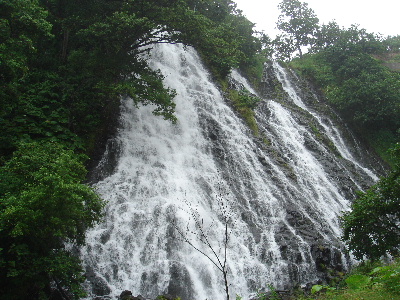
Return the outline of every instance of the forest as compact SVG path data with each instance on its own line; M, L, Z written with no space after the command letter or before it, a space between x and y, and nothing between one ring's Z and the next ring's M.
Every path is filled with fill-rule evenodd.
M307 4L294 0L283 0L280 5L282 14L277 24L282 34L273 40L264 33L256 32L254 24L244 16L232 0L84 0L0 0L0 295L0 299L51 299L54 289L61 295L61 299L79 299L85 294L81 284L85 279L79 261L65 244L80 246L84 243L85 230L101 220L105 203L87 183L87 172L95 159L97 148L113 133L111 124L117 115L121 101L131 97L136 105L155 105L154 114L173 123L177 121L174 111L175 91L163 86L163 76L149 67L144 57L156 43L181 43L197 50L214 78L228 94L239 99L242 113L255 108L256 103L249 101L249 95L236 95L225 86L231 69L238 68L255 84L260 80L264 62L274 57L318 86L328 102L354 131L388 166L388 175L354 201L354 214L344 215L344 237L357 257L375 259L388 252L398 254L400 235L398 228L400 192L400 73L385 66L385 62L400 63L400 36L384 37L356 27L342 28L335 21L323 26ZM377 233L375 237L367 241L359 234L364 230ZM376 221L366 227L359 221L367 218Z

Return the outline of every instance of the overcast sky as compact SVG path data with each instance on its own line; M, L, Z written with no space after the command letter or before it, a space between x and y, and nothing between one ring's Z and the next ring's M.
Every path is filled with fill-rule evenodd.
M335 19L339 26L348 28L352 24L359 24L360 28L364 28L369 32L380 33L385 36L390 35L400 35L400 0L304 0L312 10L313 9L320 21L320 24L328 22ZM277 30L275 29L277 20L280 12L277 7L281 0L234 0L250 21L256 24L256 30L262 30L271 37L275 37Z

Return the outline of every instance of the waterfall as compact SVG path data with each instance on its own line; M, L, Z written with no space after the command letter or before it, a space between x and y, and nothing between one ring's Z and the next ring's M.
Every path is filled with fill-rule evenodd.
M118 157L113 173L93 185L107 202L105 220L87 233L87 244L79 250L87 273L89 294L113 298L126 289L149 298L168 293L186 299L225 299L223 275L208 258L183 240L175 227L187 234L193 245L212 258L213 254L199 239L195 219L200 220L212 248L219 258L223 260L226 219L228 223L227 259L229 288L232 298L237 294L248 300L257 290L271 285L281 290L314 282L321 278L324 268L346 269L348 261L340 241L339 215L348 208L351 195L359 186L354 170L349 170L343 158L338 158L281 104L270 99L262 101L255 112L261 136L255 138L244 122L227 102L192 48L163 44L153 48L149 61L152 68L161 70L165 78L165 85L176 90L176 125L152 114L153 106L135 107L131 100L125 99L121 107L120 128L110 151L106 152L96 171L100 173L111 152L113 157ZM239 73L233 72L232 78L251 89ZM360 174L364 181L367 174Z

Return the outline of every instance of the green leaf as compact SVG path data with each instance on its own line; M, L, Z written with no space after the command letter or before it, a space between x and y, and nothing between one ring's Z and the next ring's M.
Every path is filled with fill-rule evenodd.
M373 275L381 271L382 269L382 267L377 267L373 269L369 274L369 275Z
M317 293L326 288L326 286L322 285L313 285L311 289L311 293L313 294Z
M349 289L359 289L363 288L368 285L371 281L371 278L367 276L363 275L355 274L357 275L353 275L345 279L345 281Z

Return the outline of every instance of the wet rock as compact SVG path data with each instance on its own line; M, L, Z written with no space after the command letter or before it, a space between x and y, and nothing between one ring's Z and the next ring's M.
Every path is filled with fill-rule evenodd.
M157 286L157 282L159 281L160 276L160 272L158 271L153 271L149 272L143 272L141 276L140 289L141 293L150 297L154 297L158 296L154 293L154 286Z
M319 276L326 284L331 280L330 273L335 272L342 272L347 268L343 264L342 255L341 251L333 245L329 245L313 244L311 247L311 254L315 262L317 270L320 273Z
M131 291L126 290L122 292L119 297L120 300L133 300L134 297L133 296Z
M136 296L133 296L132 292L128 290L126 290L122 292L119 297L119 300L146 300L146 298L142 297L144 296L139 295L135 297Z
M116 147L118 143L115 138L120 124L120 106L121 102L115 99L114 101L109 101L107 105L103 109L101 122L97 129L94 144L90 152L90 159L88 162L88 166L89 174L88 178L91 183L95 183L103 179L114 172L119 153ZM105 161L105 153L109 153L110 162Z
M193 284L191 280L190 275L185 266L178 262L170 262L170 280L169 285L167 289L167 293L174 299L179 297L184 300L190 299L194 293L193 288Z
M92 294L99 296L103 296L108 295L112 292L108 286L106 281L102 278L96 275L92 268L91 267L87 267L86 273L86 277L87 279L91 284Z
M262 92L263 96L267 99L274 99L278 98L280 93L283 93L282 85L281 84L276 77L272 62L268 62L265 66L262 81Z
M107 177L113 174L117 165L118 160L120 156L120 152L121 144L118 139L112 138L105 143L105 150L102 157L93 168L89 175L89 179L91 183L95 183L102 180Z

